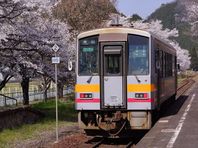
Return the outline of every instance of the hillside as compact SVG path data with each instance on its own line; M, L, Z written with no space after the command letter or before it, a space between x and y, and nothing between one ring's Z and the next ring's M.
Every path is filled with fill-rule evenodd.
M194 64L198 58L197 54L195 54L194 50L196 50L198 54L198 36L197 32L198 28L197 22L198 18L198 1L196 0L177 0L171 3L165 4L164 4L148 17L148 21L157 19L162 20L162 25L163 23L164 28L168 28L170 29L177 28L179 32L179 37L176 38L182 48L188 49L190 51L192 59L192 68L197 65Z

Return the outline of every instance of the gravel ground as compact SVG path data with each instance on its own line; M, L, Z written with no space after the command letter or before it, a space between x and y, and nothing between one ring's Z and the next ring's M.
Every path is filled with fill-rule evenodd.
M55 144L51 147L56 148L80 148L87 147L85 148L90 148L93 146L90 144L86 144L86 142L87 142L89 138L84 135L85 134L79 133L78 134L74 134L69 136L65 136L64 139L63 139L57 144Z
M45 148L54 147L55 144L54 143L56 138L55 135L55 131L44 131L46 132L39 133L37 137L36 138L23 141L19 141L14 144L13 147L18 148ZM79 133L81 133L78 127L79 126L67 126L59 128L59 139L60 141L64 141L65 137L69 137L75 135L79 135Z
M78 133L66 136L63 137L62 140L58 141L60 142L56 144L54 143L52 146L52 148L91 148L96 144L102 140L102 138L96 137L89 137L82 133L84 132L81 131ZM102 148L126 148L127 145L131 142L133 142L133 144L137 144L138 141L142 138L144 134L143 135L139 133L140 137L138 139L138 135L136 138L105 138L105 139L99 147ZM131 145L131 148L135 147L135 145Z

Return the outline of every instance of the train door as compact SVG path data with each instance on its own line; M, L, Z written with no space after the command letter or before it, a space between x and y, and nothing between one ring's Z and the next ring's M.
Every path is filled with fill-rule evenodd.
M112 44L106 43L101 46L101 95L102 99L101 100L102 108L126 108L126 81L125 56L125 44Z

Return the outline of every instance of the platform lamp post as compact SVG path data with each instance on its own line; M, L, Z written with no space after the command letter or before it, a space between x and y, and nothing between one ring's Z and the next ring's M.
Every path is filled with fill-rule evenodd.
M57 74L58 70L57 66L60 62L60 57L57 57L57 53L59 49L59 47L56 43L52 48L53 52L54 50L55 56L56 57L52 57L52 63L55 64L55 86L56 100L56 144L58 141L58 90L57 87L58 89L57 83L58 79L57 81Z

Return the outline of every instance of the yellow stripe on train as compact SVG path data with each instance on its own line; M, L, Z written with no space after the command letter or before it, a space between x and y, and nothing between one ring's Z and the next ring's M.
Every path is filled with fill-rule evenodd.
M127 87L127 92L152 92L156 90L156 88L154 84L128 84ZM98 84L77 84L75 87L75 92L79 93L82 92L100 92L100 85Z
M130 92L151 92L156 91L156 88L154 84L129 84L127 87L127 91Z
M99 92L100 90L100 85L98 84L77 84L75 87L75 92Z

